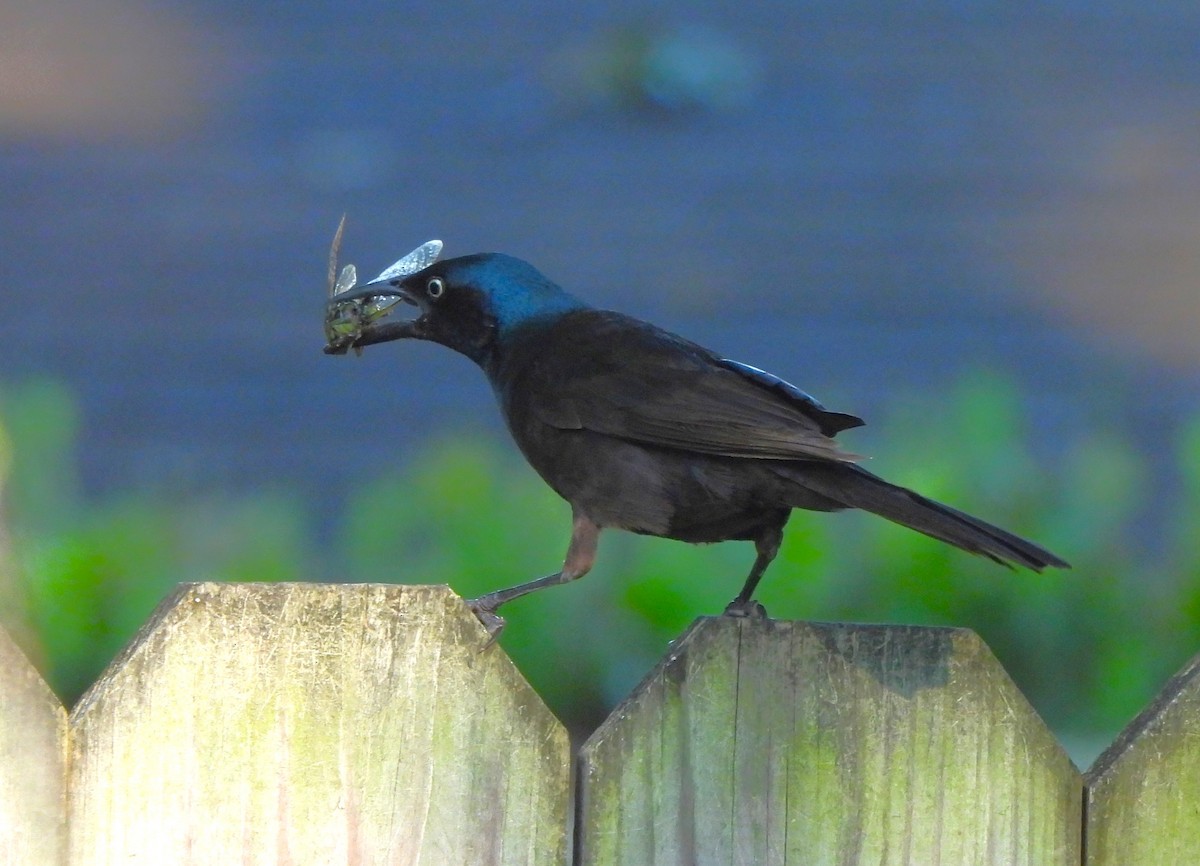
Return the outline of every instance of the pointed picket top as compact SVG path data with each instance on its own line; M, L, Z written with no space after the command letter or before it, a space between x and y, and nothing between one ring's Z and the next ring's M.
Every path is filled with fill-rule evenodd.
M961 629L786 622L723 617L698 621L675 645L660 665L585 744L580 758L581 800L577 830L584 863L790 864L829 863L911 864L928 863L1076 866L1080 861L1082 786L1078 771L977 635Z
M65 863L66 843L66 710L6 632L0 629L0 863L57 866Z
M437 586L203 583L181 586L72 712L70 852L77 863L318 863L561 864L567 857L570 748L565 731L458 597Z
M1200 747L1200 655L1195 656L1163 688L1151 704L1132 721L1087 772L1087 866L1152 866L1200 862Z

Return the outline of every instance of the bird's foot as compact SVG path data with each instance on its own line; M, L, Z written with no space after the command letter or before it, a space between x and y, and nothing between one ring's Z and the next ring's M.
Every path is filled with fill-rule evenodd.
M465 601L469 609L474 613L486 630L489 637L484 649L488 648L496 641L506 624L506 620L495 612L498 605L489 594L478 598Z
M724 608L723 615L727 616L761 620L769 617L764 606L756 600L735 598Z

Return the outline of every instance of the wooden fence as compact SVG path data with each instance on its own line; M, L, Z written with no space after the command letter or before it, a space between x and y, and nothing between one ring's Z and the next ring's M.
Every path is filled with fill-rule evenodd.
M208 864L605 864L639 866L911 864L915 866L1200 864L1200 695L1193 661L1082 777L981 641L967 630L707 618L697 622L573 758L567 736L498 646L486 647L486 635L458 598L443 587L206 583L181 586L68 715L12 643L0 634L0 863L42 866Z

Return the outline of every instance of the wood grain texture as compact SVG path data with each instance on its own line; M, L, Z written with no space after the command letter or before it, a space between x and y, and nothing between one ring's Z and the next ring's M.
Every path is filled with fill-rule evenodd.
M1167 683L1152 703L1134 719L1087 773L1086 866L1154 866L1200 863L1200 656L1196 656Z
M564 731L497 646L485 648L486 634L460 600L443 587L286 584L197 584L181 587L71 713L72 742L70 850L73 864L384 864L561 864L566 860L569 799L569 744Z
M584 864L747 864L878 864L1050 866L1080 863L1082 783L1077 770L982 642L967 630L718 619L701 620L677 642L666 659L588 741L581 753L579 829Z
M0 866L56 866L65 862L66 799L65 795L66 711L29 662L4 631L0 629Z

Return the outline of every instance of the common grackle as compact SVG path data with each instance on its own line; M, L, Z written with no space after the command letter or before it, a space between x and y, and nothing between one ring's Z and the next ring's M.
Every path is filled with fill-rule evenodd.
M888 482L860 467L833 439L838 432L864 424L858 417L829 410L803 391L764 370L727 359L668 331L620 313L594 309L561 289L525 261L501 254L475 254L428 264L428 243L364 286L340 286L327 311L327 322L353 319L354 327L329 331L328 354L402 338L434 341L466 355L486 373L511 434L529 463L572 508L573 531L562 568L551 575L477 598L470 604L493 635L504 625L497 608L536 589L578 579L592 567L601 530L608 527L695 543L753 540L757 555L742 588L725 610L730 615L765 615L751 595L779 549L785 524L794 507L825 512L857 507L1001 564L1015 563L1035 570L1068 564L1045 549L979 519ZM380 318L398 299L420 308L417 318L406 322Z

